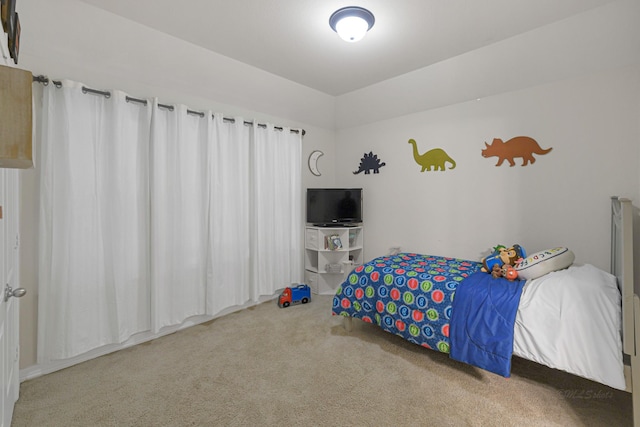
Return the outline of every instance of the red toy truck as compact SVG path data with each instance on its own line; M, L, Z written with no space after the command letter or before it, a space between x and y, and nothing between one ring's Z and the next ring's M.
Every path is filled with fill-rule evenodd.
M286 287L281 293L278 299L278 303L279 307L287 307L292 304L297 304L301 303L304 304L308 303L311 299L311 291L309 286L305 284L301 284L293 287Z

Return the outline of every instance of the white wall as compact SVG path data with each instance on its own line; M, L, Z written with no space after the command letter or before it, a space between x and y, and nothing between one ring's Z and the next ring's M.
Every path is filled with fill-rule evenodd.
M438 63L340 96L336 100L336 126L342 129L445 106L551 82L618 68L640 63L640 2L636 0L620 0L574 16Z
M139 96L156 96L166 103L180 102L195 108L223 109L230 114L251 114L259 119L275 117L328 129L333 127L335 101L333 97L215 53L76 0L41 1L37 0L21 0L17 5L22 26L20 66L56 78L69 78L94 86L107 88L116 85L120 89Z
M576 248L578 260L608 268L608 196L623 195L640 202L640 131L640 86L638 72L640 61L640 1L620 0L477 50L338 97L336 107L337 142L336 177L341 186L361 186L365 188L365 257L387 253L390 247L401 246L408 250L479 259L494 244L522 243L531 252L559 244ZM495 137L506 139L522 134L536 138L542 146L555 148L531 167L494 167L495 159L482 159L480 150ZM406 140L416 138L421 153L435 147L444 148L459 164L454 171L420 173ZM387 163L379 175L353 175L363 154L372 151Z
M590 263L606 270L609 265L609 196L616 195L639 200L640 138L640 66L634 66L520 90L339 131L336 145L342 148L336 162L337 182L347 186L360 186L364 188L366 258L386 254L389 247L398 246L410 251L478 259L495 244L522 244L529 253L557 246L567 246L575 251L577 262ZM520 135L532 136L543 148L554 147L548 155L538 156L534 165L509 167L507 162L496 168L497 158L483 158L480 151L495 138L508 139ZM408 141L411 137L417 141L420 153L436 147L444 149L457 163L456 169L421 173ZM378 175L353 174L363 154L370 151L376 154L387 164Z
M51 79L72 79L97 89L120 89L135 97L158 97L161 103L182 103L193 109L213 110L229 117L236 116L279 125L306 129L306 135L303 139L303 186L334 186L334 130L335 98L175 38L137 24L77 0L42 1L38 0L21 0L16 4L22 27L19 67L32 71L34 75L44 74ZM21 229L22 285L29 291L21 302L21 370L33 365L36 361L37 314L37 237L38 187L35 170L22 172L22 225ZM319 163L323 175L319 178L312 175L305 166L310 151L320 149L325 153Z
M615 194L640 200L639 163L640 95L638 69L640 51L637 0L622 0L579 16L362 90L335 98L211 52L75 0L20 0L17 5L22 25L20 67L55 79L69 78L99 89L118 88L138 97L157 96L163 103L183 103L194 109L204 109L285 126L305 127L303 187L358 186L365 187L365 257L373 257L399 244L406 249L475 259L495 243L521 243L530 251L559 244L574 248L579 261L606 267L608 260L608 196ZM22 285L30 291L21 301L21 369L35 363L37 288L36 254L37 188L33 171L23 172ZM521 133L555 149L532 166L495 168L493 160L479 156L484 141L496 137L508 138ZM420 173L406 140L416 138L421 152L434 147L444 148L459 164L453 171ZM364 152L375 151L387 164L378 175L353 175ZM306 168L306 158L314 148L325 152L318 163L323 176L314 178Z
M22 28L19 67L31 71L35 75L43 74L52 79L72 79L97 89L120 89L135 97L158 97L163 104L182 103L193 109L209 110L260 122L269 122L281 126L300 127L306 130L303 155L307 156L314 149L321 149L326 153L322 163L329 175L332 171L333 161L335 98L328 95L141 25L77 0L42 1L38 0L21 0L17 6ZM304 179L313 179L306 169Z

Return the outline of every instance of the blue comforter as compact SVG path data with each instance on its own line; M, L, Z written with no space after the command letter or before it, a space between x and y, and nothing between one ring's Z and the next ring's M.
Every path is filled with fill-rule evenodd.
M450 339L451 343L450 358L473 365L506 377L510 377L511 361L513 346L513 335L515 319L523 287L525 282L521 281L511 282L502 278L494 278L489 274L478 272L470 276L458 285L454 300L452 304L452 314L450 330Z
M333 314L359 318L366 322L375 323L385 331L396 334L413 343L449 354L454 358L504 376L509 376L513 339L513 324L524 282L509 282L504 279L493 279L490 274L478 272L481 266L479 262L436 256L405 253L392 256L380 257L354 269L336 292L333 301Z
M399 255L380 257L355 268L337 290L333 300L333 314L359 318L366 322L376 324L385 331L396 334L413 343L449 354L449 330L453 296L458 285L466 278L481 268L480 262L411 253L403 253Z

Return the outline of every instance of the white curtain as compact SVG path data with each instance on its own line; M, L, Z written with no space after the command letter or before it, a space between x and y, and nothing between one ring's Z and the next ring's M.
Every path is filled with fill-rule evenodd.
M301 176L301 134L292 132L287 128L276 130L269 123L265 128L254 124L254 134L252 151L253 155L253 217L252 263L253 270L252 281L253 298L262 295L269 294L292 283L301 281L302 261L301 256L302 215L301 186L300 180L292 180L291 176Z
M110 97L84 91L82 84L63 80L61 88L49 84L43 92L41 162L38 346L39 363L72 357L105 345L122 343L138 332L158 333L166 327L179 325L193 315L215 315L227 308L273 295L276 290L302 279L301 133L274 129L272 124L247 126L241 116L230 120L212 112L194 113L182 105L162 106L155 100L129 102L123 92L111 91Z
M216 113L214 117L214 129L211 144L211 181L210 248L210 259L208 279L207 312L213 315L228 307L245 303L252 297L250 273L250 252L252 235L250 227L251 194L250 145L252 132L250 127L244 125L244 120L239 116L230 121L225 121L222 114Z
M123 93L113 90L110 97L83 93L81 84L65 81L60 89L51 84L45 88L43 103L43 142L40 156L41 170L38 336L38 362L71 357L103 345L122 342L135 333L149 329L148 225L149 217L147 181L148 165L148 141L151 110L143 105L127 102Z
M171 109L159 107L156 99L153 106L153 116L151 150L151 243L152 313L153 329L156 333L163 327L178 324L190 316L205 314L206 276L207 271L209 182L208 167L208 146L211 114L201 116L188 113L186 106L178 105Z

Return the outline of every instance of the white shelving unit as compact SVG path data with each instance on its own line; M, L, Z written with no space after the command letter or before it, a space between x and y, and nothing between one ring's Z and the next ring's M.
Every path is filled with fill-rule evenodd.
M352 269L363 263L363 229L362 225L346 227L320 227L308 225L305 231L305 281L311 288L314 294L333 294L339 286L345 279Z

